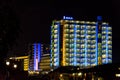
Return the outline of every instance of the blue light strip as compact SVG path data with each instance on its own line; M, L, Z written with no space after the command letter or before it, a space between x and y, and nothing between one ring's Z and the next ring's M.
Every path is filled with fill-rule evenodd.
M76 32L77 28L76 30L76 25L74 25L74 65L75 67L77 62L76 61L76 35L77 33Z
M106 28L106 65L108 62L108 26L106 26L107 30Z
M60 63L59 65L60 59L59 61L60 57L59 55L60 55L59 53L61 52L59 51L60 49L59 45L60 47L59 41L60 37L59 39L60 35L59 37L60 33L60 24L58 24L58 34L57 32L58 36L58 44L57 42L58 46L58 59L57 57L58 61L57 65L59 68ZM61 57L62 57L63 56L61 56Z
M85 66L87 66L87 40L86 35L87 37L87 31L86 27L88 26L84 25L85 27Z
M41 44L38 44L38 61L37 65L39 63L41 58L40 59L41 55ZM39 66L38 69L40 69Z
M38 47L38 62L40 62L41 56L41 44L39 42Z
M34 42L34 71L36 68L36 44Z
M51 39L50 48L50 66L52 67L53 64L52 63L53 56L52 55L52 41L53 43L52 35L53 33L52 32L52 28L53 24L51 27L51 32L50 33L51 37L50 41Z
M96 23L96 53L95 51L96 57L96 65L98 65L98 23Z

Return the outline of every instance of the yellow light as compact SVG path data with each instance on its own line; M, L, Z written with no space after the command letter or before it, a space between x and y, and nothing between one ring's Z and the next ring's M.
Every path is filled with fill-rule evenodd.
M22 56L18 57L11 57L8 59L25 59L30 57L28 56Z
M116 77L120 77L120 74L116 74Z
M6 65L9 66L10 64L10 62L8 61L6 61Z
M74 76L75 76L75 73L71 74Z
M78 72L78 76L81 76L82 75L81 71L79 74Z
M120 70L120 66L118 69Z
M65 48L65 29L63 25L63 58L62 56L63 60L62 63L63 61L63 66L65 66L65 61L66 63L65 58L66 60Z
M19 57L16 57L16 59L24 59L29 57L27 56L23 56Z
M60 78L61 77L64 75L60 74Z
M17 68L17 65L15 64L12 66L15 68Z

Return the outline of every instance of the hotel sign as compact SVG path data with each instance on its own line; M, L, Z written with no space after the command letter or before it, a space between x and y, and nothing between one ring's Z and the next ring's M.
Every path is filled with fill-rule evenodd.
M63 19L68 20L72 20L73 18L74 17L69 17L63 16Z

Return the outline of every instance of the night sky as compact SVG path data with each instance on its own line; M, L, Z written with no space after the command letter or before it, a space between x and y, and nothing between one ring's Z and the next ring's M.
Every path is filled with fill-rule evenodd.
M49 44L50 42L50 29L51 23L53 19L62 19L62 16L66 15L67 16L71 16L75 18L75 19L82 20L86 19L88 20L92 20L98 15L104 16L103 17L103 21L107 21L110 22L110 23L113 28L113 63L118 62L120 61L119 56L120 58L119 44L120 38L119 34L120 34L119 28L118 28L120 24L120 8L119 4L120 4L119 0L113 1L108 0L110 1L109 2L100 0L93 1L89 0L80 1L82 0L75 0L71 1L69 0L65 1L59 0L61 1L57 1L57 0L53 2L52 0L48 1L45 1L41 2L41 0L35 1L37 0L17 0L13 0L9 3L13 8L20 20L20 24L22 32L20 32L20 36L17 40L17 46L15 46L11 52L17 55L22 55L26 52L25 51L26 44L36 42L46 43Z

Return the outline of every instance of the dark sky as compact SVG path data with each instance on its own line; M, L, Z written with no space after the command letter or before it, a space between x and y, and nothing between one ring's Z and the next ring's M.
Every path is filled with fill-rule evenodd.
M98 0L94 1L90 0L83 0L85 1L79 0L71 0L73 1L68 0L64 1L60 0L61 1L54 0L56 1L48 0L50 1L34 0L14 0L9 4L12 4L14 12L15 10L20 19L20 24L22 32L21 31L20 36L17 40L17 43L18 45L14 47L13 53L21 55L24 54L25 50L25 44L29 43L34 42L50 43L50 29L51 23L53 19L61 19L63 15L72 16L76 19L90 19L88 18L92 19L92 16L96 16L99 15L103 16L103 20L105 21L109 21L111 24L113 28L113 62L117 62L120 61L119 56L120 58L119 44L120 39L119 32L120 34L119 28L120 22L120 8L119 4L120 4L119 0L113 1L112 0L108 2L104 0ZM88 17L89 15L89 18Z

